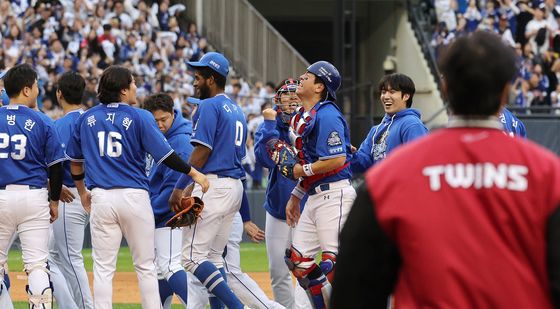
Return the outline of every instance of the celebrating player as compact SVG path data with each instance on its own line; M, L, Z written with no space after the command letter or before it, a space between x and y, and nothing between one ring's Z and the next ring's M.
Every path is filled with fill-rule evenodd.
M512 78L516 71L514 52L497 36L486 32L476 32L454 42L443 56L441 66L452 115L447 129L442 129L419 141L402 147L366 174L366 183L361 189L341 236L341 247L333 294L333 308L347 308L348 299L353 300L353 308L384 308L389 294L393 292L396 308L560 308L560 170L560 161L557 156L525 139L509 137L502 132L502 125L496 116L508 99ZM356 268L356 254L368 257L368 267ZM355 282L368 282L364 286Z
M70 162L65 162L63 184L69 189L66 199L62 198L63 202L59 209L60 218L53 223L54 242L50 246L51 257L58 266L71 291L74 301L79 308L93 308L93 302L83 258L82 251L85 227L89 221L89 214L82 206L70 170ZM58 88L56 92L57 99L64 111L64 115L54 123L63 145L68 144L73 131L73 123L83 112L81 105L85 82L82 76L74 72L66 72L58 80ZM61 303L57 296L56 285L54 283L57 302Z
M81 115L76 121L73 135L67 147L67 154L72 160L72 176L75 181L82 203L87 210L91 205L91 227L94 267L94 308L112 308L112 279L115 271L117 255L123 234L126 239L131 251L135 268L138 276L143 308L161 308L154 258L155 224L148 193L148 179L145 172L145 163L146 153L150 154L158 164L162 163L173 169L189 175L202 186L201 191L208 190L208 181L205 176L187 164L172 149L156 125L152 115L147 111L129 106L136 103L136 86L130 70L120 66L110 66L103 73L100 79L98 94L99 100L103 103L92 108ZM85 188L83 179L87 175L87 186L91 191L91 197ZM85 174L80 162L85 160Z
M198 62L188 62L189 66L195 69L195 79L194 86L201 101L197 112L200 116L195 122L194 131L191 143L195 147L188 162L208 175L212 188L203 195L199 186L195 186L191 195L201 197L205 205L201 215L203 219L192 227L183 229L183 259L185 268L197 277L215 297L211 297L210 303L212 308L221 307L225 303L228 308L242 308L243 306L224 280L225 274L223 267L222 253L229 238L233 218L240 208L243 189L241 179L245 175L241 162L246 150L247 125L242 110L223 93L229 68L229 61L222 55L215 52L206 53ZM181 176L170 200L171 207L177 212L180 208L182 192L188 182L187 177Z
M291 226L295 226L291 248L286 251L286 263L303 288L306 289L314 308L324 308L330 295L330 285L338 251L338 235L356 195L350 181L352 174L350 168L351 149L348 127L344 117L335 103L337 90L340 85L340 75L333 65L325 61L320 61L309 66L306 72L301 77L296 92L303 105L292 119L294 130L302 139L302 144L297 146L300 152L301 163L280 163L279 168L283 175L294 180L303 177L293 190L286 207L286 222ZM300 213L300 201L306 192L309 196L302 213ZM319 250L323 251L320 265L315 264L315 257Z
M4 266L7 262L8 246L15 232L21 240L23 261L28 278L27 292L29 296L30 308L52 308L52 290L49 278L47 258L48 252L49 224L58 218L58 207L63 177L63 166L64 154L59 137L52 121L46 115L34 111L39 91L38 87L37 74L29 64L21 64L10 69L3 78L6 92L10 99L10 104L0 108L0 211L0 272L0 287L4 288ZM9 294L0 292L0 304L2 299ZM47 191L47 177L49 180L50 192Z
M415 91L415 85L411 78L403 74L394 73L385 76L381 79L378 85L378 89L381 94L380 99L385 111L385 116L380 124L372 128L358 150L353 156L351 165L353 173L359 173L363 172L384 158L397 147L427 134L428 130L421 121L419 111L411 108Z
M187 275L181 264L180 258L182 239L182 230L169 228L164 225L174 214L169 207L168 201L175 185L181 174L163 165L155 165L152 158L148 162L148 171L150 182L150 198L155 220L155 237L156 263L158 274L158 279L161 302L164 309L170 308L173 294L177 295L185 307L187 302ZM160 130L176 153L184 160L188 160L193 148L190 143L192 132L192 123L181 116L178 112L173 109L173 99L167 94L155 94L147 98L144 102L144 108L152 113Z
M264 121L255 132L255 154L256 160L269 170L268 184L266 192L266 199L264 205L266 212L266 226L265 233L267 253L269 264L269 271L273 293L276 301L288 308L294 308L294 290L289 269L285 265L284 256L285 248L290 247L292 236L292 230L286 223L286 205L291 192L296 185L296 181L283 177L270 157L267 144L277 139L291 143L289 124L292 115L300 104L300 100L295 93L298 85L297 81L289 78L281 82L274 97L276 109L267 109L263 111ZM295 302L308 303L306 296L302 299L296 297Z

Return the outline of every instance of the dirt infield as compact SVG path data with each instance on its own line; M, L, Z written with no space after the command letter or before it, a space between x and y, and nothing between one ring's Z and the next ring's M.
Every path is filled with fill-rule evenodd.
M113 303L119 303L140 304L140 294L138 286L137 275L133 272L117 272L113 281ZM13 301L27 301L27 296L25 292L25 286L27 283L27 277L25 273L21 272L10 272L11 286L10 291ZM270 282L270 278L268 272L255 272L253 273L248 273L259 285L268 296L272 299L272 292ZM88 273L90 281L90 287L92 284L92 273ZM173 303L179 304L178 300L175 298Z

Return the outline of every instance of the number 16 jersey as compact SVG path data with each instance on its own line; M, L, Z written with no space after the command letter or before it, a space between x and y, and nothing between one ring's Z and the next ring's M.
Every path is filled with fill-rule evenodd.
M65 157L60 141L52 120L48 116L22 105L7 105L0 108L0 188L12 184L28 185L43 188L47 188L47 167L63 161Z
M148 190L148 179L145 172L146 153L150 153L157 165L167 158L173 151L163 135L158 128L151 113L147 111L133 107L123 103L111 103L109 104L100 104L83 113L75 122L73 134L66 148L66 154L71 160L80 162L85 160L85 171L87 179L88 188L101 188L105 189L122 188L135 188Z

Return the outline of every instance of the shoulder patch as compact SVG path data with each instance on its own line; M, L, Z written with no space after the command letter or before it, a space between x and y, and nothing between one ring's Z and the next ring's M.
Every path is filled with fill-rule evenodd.
M328 146L337 146L342 145L342 141L337 131L333 131L329 134L328 141L327 139Z

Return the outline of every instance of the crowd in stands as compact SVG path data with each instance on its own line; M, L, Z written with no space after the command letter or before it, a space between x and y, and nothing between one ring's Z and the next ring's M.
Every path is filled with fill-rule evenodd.
M194 106L186 102L188 97L194 95L193 72L188 69L187 62L197 60L210 50L206 38L199 34L195 23L182 24L186 7L181 4L173 4L168 0L155 1L151 0L40 0L36 1L20 0L0 0L0 72L20 63L31 63L38 73L40 92L38 104L42 111L55 120L63 114L55 95L58 76L69 70L78 71L86 80L86 88L83 103L87 109L99 103L96 94L98 80L103 70L111 64L123 65L134 72L137 89L138 101L141 105L145 97L153 93L167 92L174 98L176 109L189 118ZM261 110L271 105L275 84L258 82L252 87L241 78L234 75L228 79L226 91L242 108L247 117L250 132L247 145L252 146L252 136L262 121ZM261 187L262 168L255 166L254 158L249 157L245 163L249 173L254 176L254 187ZM248 152L252 155L252 147Z
M520 107L556 107L556 109L540 108L531 109L531 113L560 113L560 7L556 0L426 0L435 10L437 21L431 43L435 49L437 57L446 46L456 38L478 30L493 32L500 35L502 39L514 49L519 59L517 76L513 83L512 92L510 96L510 105Z

